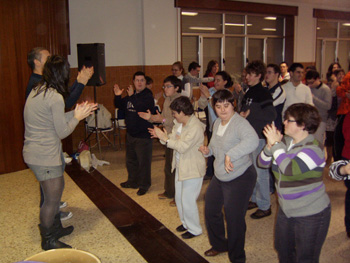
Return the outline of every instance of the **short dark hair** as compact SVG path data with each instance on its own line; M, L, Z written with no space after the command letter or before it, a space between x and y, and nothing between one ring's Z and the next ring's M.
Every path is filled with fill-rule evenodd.
M280 67L276 64L270 63L272 64L268 64L266 68L273 68L275 74L278 73L280 75L281 74Z
M293 63L289 68L288 72L289 71L290 72L294 72L298 67L304 69L304 66L300 63Z
M296 123L299 127L304 125L305 126L305 130L309 132L310 134L314 134L316 131L321 121L321 118L317 109L317 108L309 104L301 103L295 103L288 107L284 114L284 120L288 119L288 117L292 117L296 119Z
M314 65L310 65L305 68L306 71L313 70L317 71L316 67Z
M198 68L198 67L202 67L196 62L194 61L190 63L188 67L188 71L191 72L189 71L194 70Z
M286 64L287 68L288 67L288 63L286 61L282 61L279 65L280 67L282 64Z
M339 73L343 72L345 76L345 72L344 69L340 68L336 69L333 73L336 77Z
M315 80L320 78L320 74L316 71L314 70L310 70L306 73L305 78L306 80L315 79Z
M193 114L194 113L194 109L192 104L189 98L185 96L181 96L177 98L170 104L170 109L179 113L183 112L186 116L189 116Z
M149 85L153 83L153 79L151 77L147 76L145 76L146 81L146 85Z
M57 55L53 55L48 58L44 66L43 71L42 79L36 87L33 89L38 91L35 96L39 94L45 90L45 94L49 88L53 88L65 98L69 95L68 89L68 85L70 72L70 66L68 62L64 57Z
M260 60L256 60L251 62L245 67L247 74L255 73L257 75L261 74L260 81L263 81L265 77L266 71L266 67L264 63Z
M144 76L145 80L146 78L146 77L145 73L141 71L137 71L133 76L133 80L135 80L135 77L138 76Z
M35 61L35 59L40 61L41 59L41 54L40 52L48 49L41 47L36 47L34 48L28 52L27 57L27 62L31 69L34 70L35 68L34 59Z
M224 90L219 90L214 93L212 97L213 97L213 102L212 104L214 108L216 104L217 103L221 103L226 101L230 103L234 106L234 95L227 89L222 89Z
M231 76L225 71L220 71L216 73L216 75L221 76L224 81L227 81L226 85L225 83L225 88L227 88L227 89L231 87L232 87L233 83Z
M180 93L181 93L182 87L182 81L176 77L172 75L171 75L167 77L166 77L163 82L163 83L170 82L173 86L174 84L175 89L177 86L178 88L177 92Z

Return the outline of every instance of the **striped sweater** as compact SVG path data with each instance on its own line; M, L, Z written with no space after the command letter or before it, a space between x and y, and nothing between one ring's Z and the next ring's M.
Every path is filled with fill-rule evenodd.
M274 175L276 179L276 188L280 207L287 217L299 217L313 215L323 211L330 203L329 197L325 191L325 186L323 182L322 175L325 164L324 152L321 144L315 139L313 135L310 135L302 141L290 147L292 140L290 136L285 136L282 142L272 146L270 151L266 146L258 158L258 165L263 168L267 168L271 166Z

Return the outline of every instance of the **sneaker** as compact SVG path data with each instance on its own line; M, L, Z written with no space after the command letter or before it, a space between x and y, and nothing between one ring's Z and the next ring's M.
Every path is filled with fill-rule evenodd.
M169 204L171 207L175 207L176 205L175 199L173 199L173 200L169 202Z
M60 204L59 208L61 209L67 207L67 202L63 201L61 201Z
M61 222L62 221L64 221L69 219L72 218L73 214L72 212L62 212L61 210L60 215Z
M251 218L254 219L260 219L271 215L271 208L270 208L266 210L264 210L258 209L257 211L252 214L251 213Z

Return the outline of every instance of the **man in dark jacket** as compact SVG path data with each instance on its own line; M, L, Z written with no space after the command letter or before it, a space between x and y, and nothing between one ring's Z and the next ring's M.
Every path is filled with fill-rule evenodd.
M248 209L252 209L258 207L257 211L250 216L254 219L259 219L271 215L270 193L269 172L267 169L262 169L257 166L257 158L266 143L265 137L262 132L264 127L268 124L270 124L275 120L277 115L273 103L272 97L269 91L263 87L261 82L263 81L266 73L266 67L262 61L252 61L245 68L247 75L246 74L247 83L249 87L244 96L242 104L242 109L240 115L246 118L259 136L259 147L252 153L253 163L257 171L257 181Z
M148 190L151 185L151 171L152 149L152 140L148 131L148 128L153 128L152 124L138 115L139 112L147 112L147 110L153 111L154 107L154 100L152 92L146 88L146 83L145 74L142 72L136 72L133 77L133 82L135 90L131 84L127 89L127 95L123 99L121 96L124 89L120 89L116 83L114 86L115 100L114 98L115 107L125 111L125 120L127 129L126 144L126 163L128 174L128 181L121 183L121 187L139 189L137 193L139 195L144 195Z

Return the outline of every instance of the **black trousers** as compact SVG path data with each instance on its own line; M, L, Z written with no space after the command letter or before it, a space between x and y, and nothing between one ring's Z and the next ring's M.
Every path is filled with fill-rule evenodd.
M245 262L246 258L244 249L246 228L245 217L248 206L249 200L253 192L255 185L257 176L256 171L252 164L242 175L232 181L224 182L219 180L214 176L207 190L205 198L205 219L210 243L213 249L217 251L228 251L229 258L231 262ZM225 230L224 217L222 211L223 206L227 225L227 240L225 236Z
M175 196L175 170L172 172L171 173L173 154L173 149L167 148L166 146L165 151L165 163L164 172L165 176L164 185L165 195L169 198L174 198Z
M139 138L133 137L127 133L126 140L126 165L128 173L128 181L130 184L137 185L141 189L148 190L151 185L151 172L152 150L153 146L152 143L152 139L148 138Z

